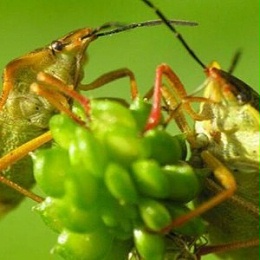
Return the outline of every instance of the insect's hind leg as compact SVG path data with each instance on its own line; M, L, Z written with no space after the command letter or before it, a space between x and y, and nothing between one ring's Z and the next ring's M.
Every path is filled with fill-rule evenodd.
M259 238L254 238L256 239L245 240L247 241L241 241L230 243L221 244L217 245L207 246L201 247L196 253L196 257L197 255L198 259L201 259L201 256L206 255L213 253L222 253L235 250L252 247L258 247L259 245Z
M203 159L209 166L213 170L214 176L217 180L224 188L224 190L216 195L216 196L203 203L196 208L192 211L178 218L173 220L171 224L163 229L162 232L169 232L173 228L181 226L188 222L189 220L202 214L206 212L217 205L231 197L234 193L236 189L236 182L234 178L232 173L216 158L208 151L203 151L201 155Z

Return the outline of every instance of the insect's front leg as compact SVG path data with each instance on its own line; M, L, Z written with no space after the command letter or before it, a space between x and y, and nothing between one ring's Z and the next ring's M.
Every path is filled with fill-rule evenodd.
M201 114L195 111L191 105L191 103L195 102L200 103L212 103L209 99L203 97L199 97L189 96L186 91L182 83L179 78L170 67L166 64L162 64L157 67L156 71L156 75L153 93L153 106L147 124L147 129L151 129L158 124L160 120L161 108L161 100L163 99L166 104L166 109L168 112L168 119L166 119L166 123L168 123L173 119L175 120L178 126L182 132L186 135L187 139L194 148L197 142L195 139L194 130L192 130L187 121L183 113L186 112L195 120L203 120L207 119L207 115ZM165 77L167 81L168 85L167 87L163 85L163 77Z
M102 75L92 82L88 84L81 85L78 87L82 90L90 90L98 88L104 86L104 85L121 78L129 77L130 81L130 87L131 95L132 99L135 99L138 95L138 89L135 77L133 72L127 68L123 68L112 71L111 71Z
M134 74L132 71L126 68L119 69L109 72L102 75L92 82L88 84L81 84L78 86L70 86L65 84L64 82L50 74L43 72L38 73L37 78L38 82L33 83L30 89L39 95L44 97L55 107L60 111L64 112L77 122L84 124L76 115L71 112L68 100L64 99L64 94L69 99L73 99L81 104L85 111L87 116L89 112L89 106L88 99L79 94L76 90L82 90L86 91L98 88L103 86L109 83L122 78L129 77L130 81L130 87L131 97L133 100L138 97L139 92Z
M38 95L43 97L47 99L49 103L59 111L64 113L80 124L84 124L80 118L71 111L70 98L76 100L80 102L87 113L89 109L88 103L84 103L86 99L83 100L80 94L74 90L76 86L68 85L59 79L47 73L43 72L39 72L37 76L37 82L34 82L30 87L31 91L32 91Z

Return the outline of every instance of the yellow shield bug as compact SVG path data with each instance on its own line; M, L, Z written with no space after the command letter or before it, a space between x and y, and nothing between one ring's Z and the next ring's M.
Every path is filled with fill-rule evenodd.
M177 75L165 64L158 66L155 87L154 99L156 104L150 118L150 127L156 124L160 114L159 103L162 95L169 110L170 118L174 118L181 130L185 133L190 144L192 154L190 162L194 167L209 167L214 174L206 180L205 187L199 197L200 203L194 211L175 220L166 230L182 224L198 215L203 214L209 222L209 232L213 245L201 248L197 253L198 257L213 252L225 252L234 259L244 259L249 258L258 259L259 255L259 210L258 206L259 202L259 94L242 81L231 74L220 69L216 63L208 67L200 60L174 26L170 25L162 12L148 0L142 0L153 9L177 38L192 57L205 71L207 78L202 87L204 91L204 97L197 97L193 95L188 95ZM190 128L184 115L185 110L195 122L194 128ZM192 101L201 103L199 112L195 111L191 106ZM171 89L169 90L162 85L162 76L167 78Z

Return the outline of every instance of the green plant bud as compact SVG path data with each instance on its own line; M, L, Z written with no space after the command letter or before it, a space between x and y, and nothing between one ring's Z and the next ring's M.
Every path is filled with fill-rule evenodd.
M81 167L88 172L89 172L95 176L101 178L104 174L104 170L107 163L107 158L105 150L103 146L94 136L91 132L81 127L77 127L74 133L74 137L70 144L69 151L70 160L72 165L80 168Z
M154 160L139 160L135 162L134 162L132 166L133 174L133 178L138 188L139 192L145 195L149 196L153 198L166 198L169 196L170 192L170 186L168 182L168 179L163 172L159 164Z
M192 167L185 163L181 163L177 165L169 165L164 167L163 170L168 179L168 181L170 185L170 193L169 198L177 202L181 202L186 203L190 201L195 198L198 194L200 190L200 183Z
M67 151L66 151L61 148L55 146L55 148L38 151L33 155L34 167L34 176L39 187L49 196L56 197L60 197L64 195L64 181L71 170L69 159Z
M174 164L183 159L186 157L186 149L184 149L185 145L184 141L180 138L178 137L172 136L169 134L164 130L157 129L153 129L148 131L144 134L144 138L147 140L150 145L151 153L151 158L152 158L159 162L161 165Z
M185 160L187 156L188 152L187 145L186 135L184 134L176 134L178 135L174 135L173 138L177 139L181 148L180 151L181 149L182 153L181 160Z
M68 230L79 233L91 232L95 230L101 225L102 225L102 222L98 208L93 206L91 209L86 210L82 210L75 206L71 200L71 198L67 196L65 196L60 202L59 206L60 218L63 224Z
M204 222L201 217L195 217L197 218L193 218L183 225L177 228L174 228L174 232L177 232L181 234L193 237L198 237L206 233L206 226ZM171 203L171 204L166 205L170 213L173 220L179 217L184 216L192 210L190 209L184 205Z
M104 183L104 187L103 185L100 190L100 195L98 201L98 206L100 209L100 216L104 223L108 228L112 228L118 225L119 225L119 219L118 215L120 214L121 209L121 205L120 205L118 200L109 192L107 188Z
M123 202L128 203L137 203L138 197L137 191L128 171L124 168L118 164L112 163L110 163L107 168L105 172L105 183L108 189L113 196L117 199Z
M164 259L165 247L165 241L163 235L159 234L151 233L148 232L143 229L135 229L134 232L134 240L137 250L143 259L152 260L162 260Z
M132 103L131 102L130 109L137 123L138 130L142 133L144 129L151 111L152 105L146 101L142 98L136 98Z
M171 223L171 216L166 207L161 203L155 200L144 198L139 201L139 206L140 214L143 220L147 227L148 228L154 231L159 231L163 228L167 226Z
M120 126L131 129L137 129L136 122L129 109L118 102L109 100L91 100L91 122L90 126L93 132L96 135L102 138L102 136L108 132L116 126Z
M105 142L107 150L108 155L111 160L116 161L128 167L132 162L139 158L146 158L150 155L150 150L142 138L138 137L136 133L133 133L132 129L130 129L120 126L118 126L106 135Z
M100 209L100 214L102 220L105 225L115 237L121 240L126 240L132 237L134 218L138 217L137 216L137 207L129 204L120 204L118 200L117 200L107 191L102 193L103 195L98 205Z
M73 120L66 115L62 114L57 114L59 115L55 115L50 119L49 124L52 135L54 139L62 148L67 149L69 148L71 142L74 138L75 128L76 130L77 125Z
M56 232L59 233L62 231L63 227L63 223L61 222L60 215L59 205L60 203L60 199L56 199L49 197L47 197L44 201L40 203L33 207L33 211L37 212L41 217L47 226L49 227Z
M98 179L87 171L81 168L76 168L78 169L74 169L73 174L69 180L66 180L65 185L66 194L70 197L74 204L79 208L85 210L92 208L97 202L100 190L100 188L101 184L100 184Z
M113 239L112 235L108 233L105 229L101 227L101 228L92 233L82 234L75 233L65 230L61 233L58 239L58 243L53 251L59 254L67 260L99 260L104 258L108 253L112 245Z

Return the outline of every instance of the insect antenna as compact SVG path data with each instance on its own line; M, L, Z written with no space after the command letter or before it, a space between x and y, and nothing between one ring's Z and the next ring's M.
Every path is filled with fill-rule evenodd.
M90 37L94 35L98 37L100 37L114 34L119 33L124 31L128 31L136 28L154 26L164 24L164 21L160 20L148 20L150 21L141 22L137 23L125 24L117 22L112 22L106 23L99 27L93 30L90 34L85 35L80 39L84 39ZM168 23L171 24L186 26L197 26L198 24L197 22L181 20L167 20ZM112 29L107 31L102 32L102 31L107 29Z
M171 24L169 21L163 13L152 3L148 0L140 0L142 1L148 6L154 10L154 11L157 15L169 29L173 32L174 36L178 39L187 51L200 66L204 69L208 68L205 65L199 58L191 48L181 34L176 30L176 29L172 22Z
M237 50L233 57L229 68L228 71L229 74L233 74L234 70L237 66L238 62L240 61L241 55L242 54L241 50Z

